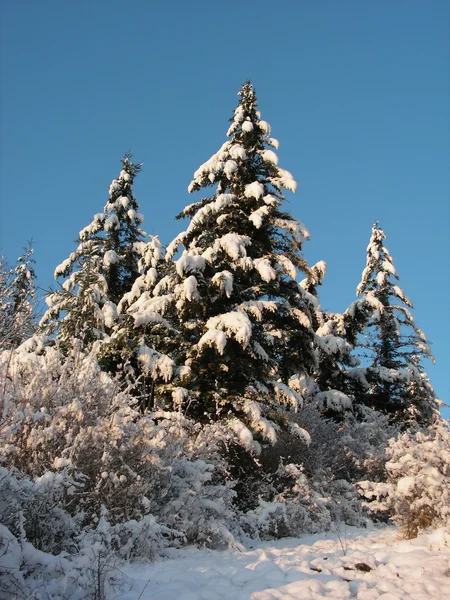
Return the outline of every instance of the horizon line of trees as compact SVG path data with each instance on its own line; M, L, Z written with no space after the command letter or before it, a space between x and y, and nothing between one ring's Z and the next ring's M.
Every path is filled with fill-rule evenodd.
M33 262L31 245L14 270L1 269L2 302L1 347L12 348L36 334L28 349L55 344L67 355L75 342L86 352L94 352L102 369L131 385L143 412L158 407L179 410L198 421L224 420L249 448L257 448L259 439L273 441L288 412L309 404L318 408L324 415L340 421L349 413L362 420L369 409L389 415L392 423L429 425L438 409L438 401L424 369L423 358L433 358L425 334L416 326L411 312L412 304L399 285L393 260L384 243L385 235L378 223L373 224L362 280L357 287L357 299L342 314L322 311L318 292L327 268L323 260L310 267L302 254L302 245L309 236L307 228L284 209L284 190L295 192L297 185L291 173L278 166L278 141L272 137L270 125L261 118L253 86L247 81L239 92L239 103L233 114L224 145L195 172L188 192L202 192L206 196L186 207L177 217L190 219L187 227L165 249L157 236L148 236L141 226L143 220L132 186L141 169L127 152L118 177L111 182L107 204L79 234L75 251L54 271L60 287L46 296L47 309L34 333L30 328L35 300Z

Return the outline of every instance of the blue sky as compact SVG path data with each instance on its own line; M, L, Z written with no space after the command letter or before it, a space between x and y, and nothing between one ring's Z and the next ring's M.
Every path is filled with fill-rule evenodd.
M193 171L222 145L239 88L248 77L255 85L263 118L271 124L273 135L280 140L280 166L291 171L300 185L296 195L289 195L287 208L307 225L312 236L304 251L309 262L324 259L329 267L320 298L327 310L344 310L354 297L364 263L372 222L377 219L385 230L402 286L415 305L415 319L431 340L438 364L427 369L439 396L449 403L449 320L449 13L447 0L379 0L375 2L356 0L305 0L205 2L201 0L162 2L139 0L129 3L107 0L64 2L49 0L18 0L0 4L0 196L1 206L0 249L12 262L28 239L33 238L40 286L50 288L53 270L74 248L73 239L106 202L109 183L119 172L121 156L129 149L144 166L134 189L145 218L146 229L168 243L183 227L173 217L193 199L186 193Z

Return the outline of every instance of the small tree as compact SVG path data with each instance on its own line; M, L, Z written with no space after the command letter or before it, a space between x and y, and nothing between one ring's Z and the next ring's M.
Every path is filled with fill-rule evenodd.
M9 269L4 258L0 259L0 300L1 304L0 317L0 349L16 348L36 331L36 306L35 275L32 243L30 241L23 254L17 260L15 267Z
M164 385L171 380L175 372L175 362L169 357L175 355L179 336L167 320L158 313L156 309L160 309L160 299L154 298L151 292L159 282L171 272L173 265L164 261L164 251L158 237L153 235L146 246L138 265L142 273L136 278L130 291L125 293L118 305L118 318L107 339L100 345L98 353L102 365L107 365L107 370L112 371L126 367L122 372L125 378L131 385L143 411L152 409L154 405L156 386L160 384ZM141 317L135 318L127 312L131 304L134 304L134 310L140 311ZM153 306L153 311L148 309Z
M113 180L109 188L109 198L102 213L96 214L92 222L80 232L78 239L78 247L55 271L55 278L66 277L60 290L51 293L46 297L49 308L40 323L41 331L48 334L55 333L63 348L75 338L81 339L85 347L90 348L95 340L104 338L111 330L117 318L117 305L125 293L130 291L135 280L139 275L139 261L146 248L145 233L139 228L143 219L138 210L138 205L133 193L133 182L142 165L132 163L130 154L126 154L122 162L123 167L118 178Z
M358 399L365 405L390 415L393 421L407 425L415 421L424 424L430 423L438 407L434 392L425 372L422 362L424 358L433 359L425 334L415 324L411 311L412 303L396 282L399 278L396 272L391 255L384 245L385 234L376 222L372 229L372 234L367 250L367 260L357 292L372 308L372 315L364 331L364 338L359 341L358 352L362 361L369 365L365 369L365 375L369 390Z

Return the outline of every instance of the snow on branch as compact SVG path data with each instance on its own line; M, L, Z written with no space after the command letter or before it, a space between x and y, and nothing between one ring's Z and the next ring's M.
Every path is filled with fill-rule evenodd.
M242 310L225 313L208 319L206 326L209 330L215 330L224 332L229 337L233 337L244 348L248 346L252 335L252 325L247 315Z
M303 399L301 395L293 389L287 385L286 385L281 382L273 381L269 383L271 383L275 392L276 397L277 401L281 404L287 404L292 406L296 410L303 405Z

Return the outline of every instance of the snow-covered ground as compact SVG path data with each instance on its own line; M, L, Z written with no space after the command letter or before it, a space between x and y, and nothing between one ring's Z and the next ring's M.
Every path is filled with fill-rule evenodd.
M281 600L333 598L338 599L355 598L359 600L437 600L450 598L450 535L441 529L408 541L400 540L396 529L389 528L366 530L348 527L339 534L320 534L294 539L255 543L242 550L212 551L191 548L171 552L170 557L152 564L133 564L121 569L132 589L124 594L113 594L109 597L127 600Z

